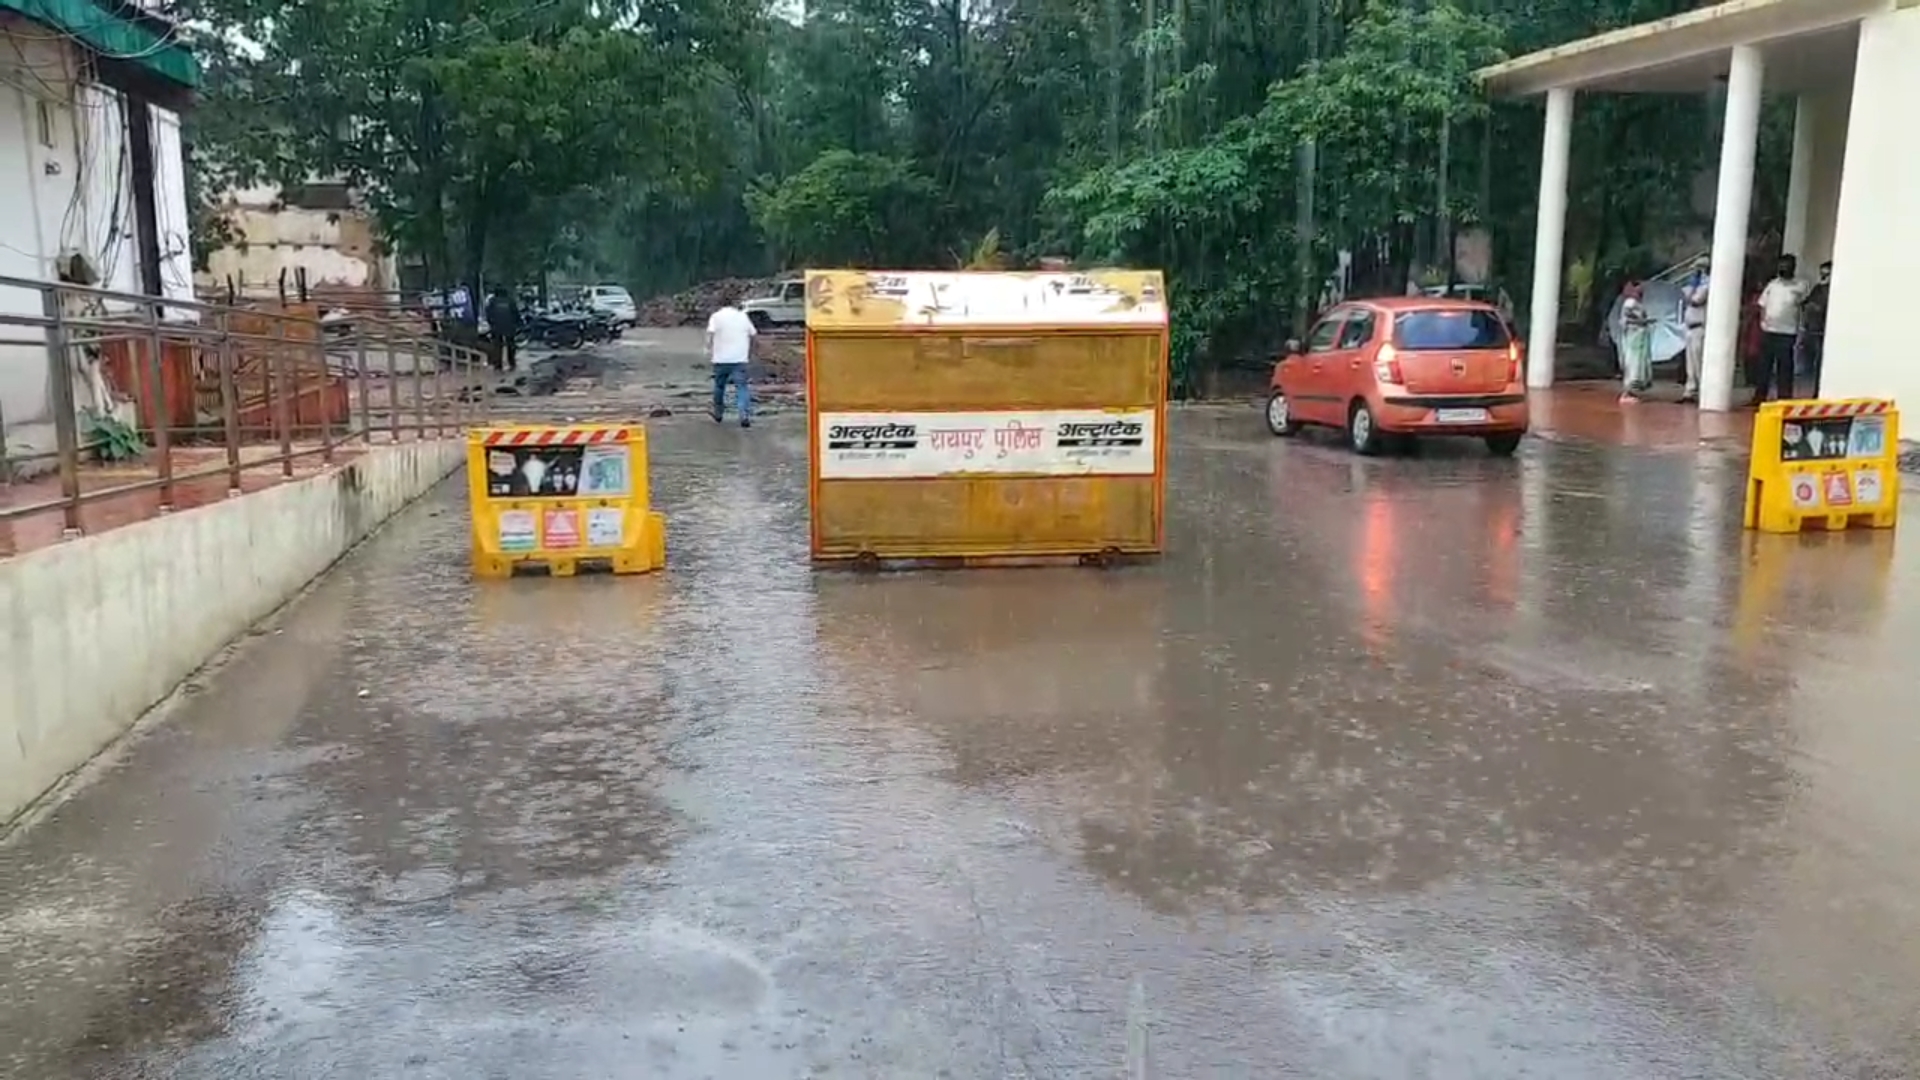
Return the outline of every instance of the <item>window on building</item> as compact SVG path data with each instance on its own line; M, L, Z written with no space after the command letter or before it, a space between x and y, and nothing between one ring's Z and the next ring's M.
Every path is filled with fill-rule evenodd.
M37 134L41 146L48 148L56 148L58 144L56 136L55 113L53 105L44 99L35 98Z

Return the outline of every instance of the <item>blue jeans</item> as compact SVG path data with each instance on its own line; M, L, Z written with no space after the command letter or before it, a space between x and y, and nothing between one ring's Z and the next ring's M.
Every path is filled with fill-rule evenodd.
M724 417L727 387L730 383L736 387L736 403L740 419L744 422L751 420L751 398L747 363L713 364L713 383L712 413L716 420Z

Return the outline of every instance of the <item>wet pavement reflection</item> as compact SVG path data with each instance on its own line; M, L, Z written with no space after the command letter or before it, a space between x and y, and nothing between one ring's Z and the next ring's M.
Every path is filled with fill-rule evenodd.
M1512 462L1446 446L1366 461L1319 441L1272 441L1247 409L1194 409L1175 417L1169 556L1157 566L871 575L811 571L805 560L805 422L786 415L748 432L675 418L654 427L655 490L671 521L670 573L652 578L469 582L459 486L439 488L248 641L72 798L0 846L0 1076L235 1077L1883 1077L1920 1075L1920 748L1910 699L1920 627L1920 553L1891 535L1753 539L1739 529L1740 461L1721 446L1674 452L1535 440Z

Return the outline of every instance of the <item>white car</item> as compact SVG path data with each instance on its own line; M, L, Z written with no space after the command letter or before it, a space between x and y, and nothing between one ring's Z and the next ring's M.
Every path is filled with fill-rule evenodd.
M616 285L594 285L582 290L581 300L588 309L609 314L616 326L624 329L636 326L638 321L637 306L626 288Z
M776 283L772 295L746 300L739 306L756 327L763 329L781 326L797 326L805 324L805 282L799 278Z

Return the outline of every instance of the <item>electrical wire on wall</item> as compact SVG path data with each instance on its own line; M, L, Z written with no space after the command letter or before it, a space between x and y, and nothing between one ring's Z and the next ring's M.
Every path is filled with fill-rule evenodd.
M0 72L0 81L14 89L33 113L22 117L27 145L40 147L25 159L31 164L37 154L44 163L41 169L29 169L30 193L41 191L44 176L62 175L67 158L59 146L60 125L53 123L48 111L58 108L66 112L65 133L71 134L71 174L67 179L67 198L54 235L49 237L38 197L31 198L37 251L10 250L30 256L42 269L35 277L70 279L112 290L125 244L132 234L125 221L131 205L129 154L122 95L94 79L91 58L101 54L72 33L26 34L17 19L0 28L13 53L11 69ZM97 331L69 334L69 362L76 398L88 410L110 415L116 411L115 399L105 380ZM77 319L97 319L107 313L100 296L63 290L58 302ZM103 150L114 151L112 186L104 208L96 207L93 189ZM51 57L31 55L51 46ZM98 210L105 209L105 221L98 220ZM72 263L86 261L84 270Z
M20 92L30 104L66 110L74 149L74 174L53 246L59 253L76 252L89 259L103 287L113 283L121 252L131 232L124 227L129 198L125 125L118 93L85 78L85 63L77 63L72 36L57 34L18 34L10 27L5 35L17 61L0 79ZM123 137L103 141L119 149L114 165L113 185L107 203L104 235L93 237L90 189L98 158L97 127L112 124ZM58 61L50 62L30 58L23 42L58 42ZM14 252L39 260L47 258L46 251L29 251L1 244ZM40 73L43 69L54 75L56 85ZM13 78L15 74L27 77L35 86ZM41 246L46 248L48 238L41 236Z

